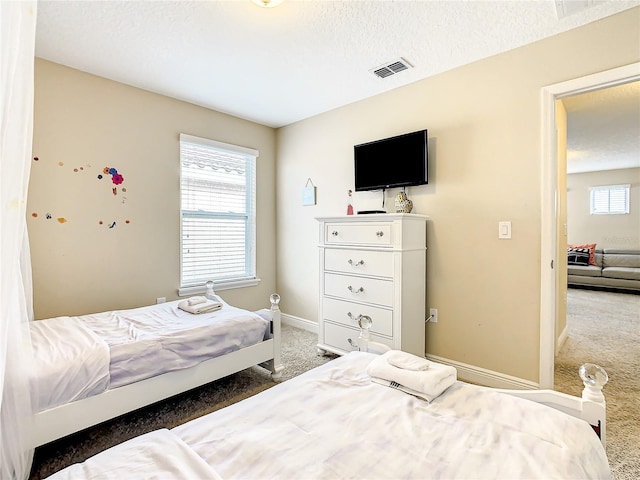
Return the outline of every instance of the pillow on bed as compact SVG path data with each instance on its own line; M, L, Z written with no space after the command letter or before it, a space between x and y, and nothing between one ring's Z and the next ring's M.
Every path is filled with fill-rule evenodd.
M589 266L590 253L589 249L585 248L567 248L568 258L568 265Z
M588 265L598 266L597 265L595 259L595 254L596 244L594 243L592 244L572 245L568 245L568 250L571 249L588 249L589 251L589 260Z

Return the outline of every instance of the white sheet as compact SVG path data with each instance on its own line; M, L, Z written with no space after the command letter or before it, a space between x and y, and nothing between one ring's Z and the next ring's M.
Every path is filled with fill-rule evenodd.
M248 399L178 427L172 430L224 478L336 479L340 478L393 479L402 478L535 479L561 479L610 478L610 471L602 444L587 423L540 404L459 382L429 403L399 391L373 383L365 371L373 356L366 353L354 352Z
M57 317L49 319L30 322L31 339L35 356L34 375L31 381L32 403L36 411L66 403L102 392L109 387L109 346L92 331L84 326L83 322L76 317Z
M205 360L256 344L264 339L269 323L256 313L234 307L223 302L223 308L214 312L195 314L188 313L178 308L179 301L120 311L113 311L87 315L80 317L85 324L110 346L110 388L118 387L170 371L191 367Z
M222 480L215 470L208 465L178 438L164 428L135 438L102 452L80 464L75 464L49 477L56 480L73 480L81 478L123 480L124 479L165 479Z

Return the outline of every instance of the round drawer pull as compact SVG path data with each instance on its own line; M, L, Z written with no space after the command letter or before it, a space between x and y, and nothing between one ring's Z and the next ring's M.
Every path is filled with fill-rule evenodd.
M360 261L356 262L355 262L351 259L349 259L348 262L349 265L356 267L363 265L364 265L364 260L361 259Z
M347 287L350 292L355 293L360 293L364 292L364 291L363 287L360 287L360 288L356 290L350 285Z
M338 235L338 231L332 231L331 235L335 237L339 236Z
M377 233L376 231L376 236L378 237L382 237L384 236L384 232L382 231L378 231Z
M347 312L347 314L348 318L355 322L357 322L361 327L360 322L364 320L362 319L367 319L371 320L370 317L360 314L354 317L355 316L351 313L353 312Z

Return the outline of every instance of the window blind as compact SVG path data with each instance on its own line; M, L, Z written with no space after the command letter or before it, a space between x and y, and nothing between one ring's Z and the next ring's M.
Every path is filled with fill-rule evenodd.
M610 185L608 186L591 187L590 192L590 214L629 214L629 193L630 185Z
M188 135L180 134L181 191L181 287L200 285L209 280L219 283L255 278L255 220L256 160L259 153L255 150Z

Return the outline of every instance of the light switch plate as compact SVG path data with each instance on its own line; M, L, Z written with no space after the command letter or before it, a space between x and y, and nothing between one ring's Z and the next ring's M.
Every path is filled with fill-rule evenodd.
M501 239L511 239L511 222L509 221L499 221L499 233L498 238Z

